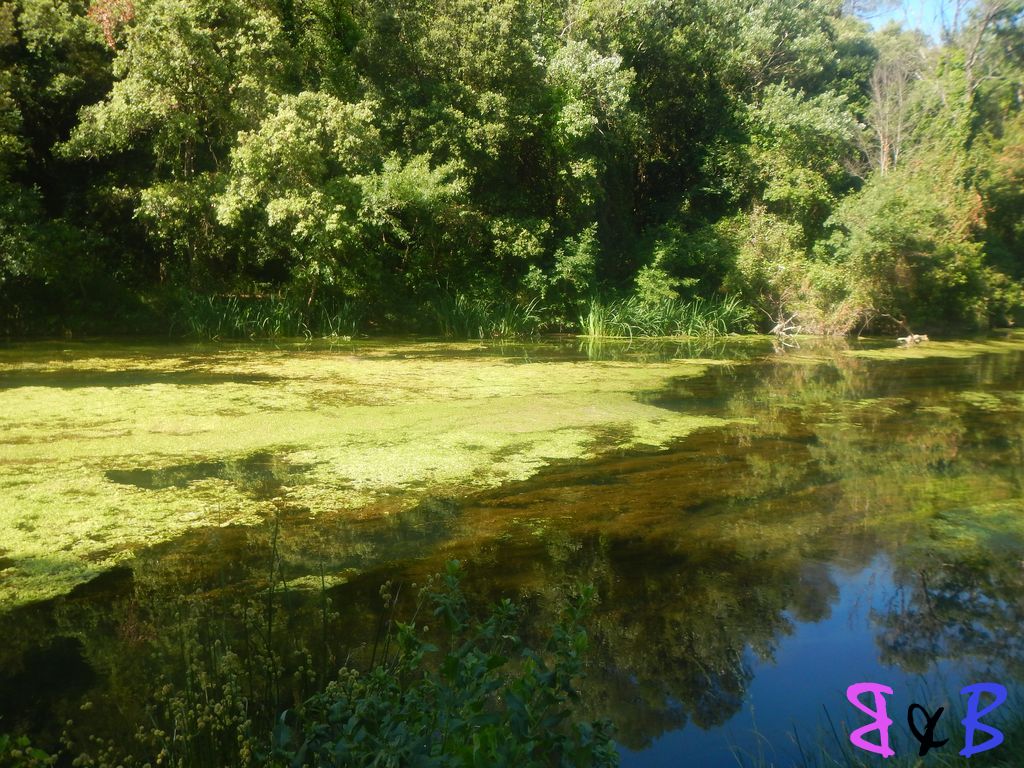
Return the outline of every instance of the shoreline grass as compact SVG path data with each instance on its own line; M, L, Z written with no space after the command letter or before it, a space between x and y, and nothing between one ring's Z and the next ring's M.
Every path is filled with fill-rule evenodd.
M185 335L209 340L232 339L298 338L313 338L350 337L357 334L364 326L363 310L354 303L345 299L332 297L313 301L289 294L216 294L180 293L174 298L169 317L169 329L172 335L178 329L185 330Z
M710 300L699 297L688 301L672 299L656 302L648 302L634 297L605 302L595 299L590 302L586 313L580 317L579 324L582 336L592 338L683 338L712 337L740 331L754 332L753 311L733 295L720 300Z
M369 329L368 309L349 299L334 297L309 298L285 293L219 294L210 295L191 292L174 296L168 313L171 336L176 332L208 340L237 339L310 338L353 337ZM634 296L609 301L593 298L578 319L579 336L590 338L706 338L756 330L753 311L733 295L720 299L666 300L652 303ZM491 298L455 293L442 295L425 303L411 329L453 339L505 339L537 337L554 324L539 299Z
M439 334L446 338L469 339L506 338L519 338L539 335L544 327L539 300L535 298L525 302L514 299L492 300L459 293L452 295L445 295L428 303L428 312Z

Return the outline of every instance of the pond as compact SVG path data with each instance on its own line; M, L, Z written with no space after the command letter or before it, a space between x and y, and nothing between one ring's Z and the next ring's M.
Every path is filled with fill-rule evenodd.
M523 603L526 637L548 628L574 584L593 583L599 596L590 627L592 654L581 691L584 712L613 721L624 766L795 764L818 744L834 750L848 729L866 721L844 699L847 685L868 680L893 687L893 745L898 755L917 753L903 714L910 702L957 711L960 687L977 681L1019 682L1024 665L1024 334L1010 333L983 340L929 343L905 350L888 341L776 343L764 337L688 343L596 343L566 339L514 344L390 340L267 345L181 345L100 342L9 345L0 349L0 672L0 732L26 732L52 746L64 730L124 742L146 716L156 682L182 675L186 626L220 642L250 641L245 604L277 605L276 653L306 654L309 675L371 649L380 626L380 583L419 584L453 558L465 563L467 591L478 604L511 596ZM282 708L303 695L303 684L273 691Z

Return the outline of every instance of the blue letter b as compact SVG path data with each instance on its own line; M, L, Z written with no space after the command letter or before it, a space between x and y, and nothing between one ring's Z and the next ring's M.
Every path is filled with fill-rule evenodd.
M967 716L961 721L965 728L965 747L959 754L965 757L969 758L975 754L993 749L1003 743L1004 737L1001 731L980 722L980 718L988 714L1005 702L1007 698L1007 691L1005 687L996 683L977 683L965 687L960 691L961 695L970 694L967 710ZM979 712L978 707L982 693L987 693L994 697L994 701L984 709ZM975 730L980 730L992 738L979 745L974 744Z

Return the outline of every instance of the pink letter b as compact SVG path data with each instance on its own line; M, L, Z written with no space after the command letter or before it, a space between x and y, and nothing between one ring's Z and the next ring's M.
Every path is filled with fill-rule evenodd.
M849 686L846 693L848 701L860 711L874 718L873 722L854 730L850 735L850 741L857 748L888 758L895 754L889 745L889 727L893 721L887 716L886 703L883 694L893 694L893 690L889 687L875 683L863 682ZM874 709L860 702L858 697L865 692L872 693L874 697ZM879 734L879 745L874 745L863 738L866 734L877 730Z

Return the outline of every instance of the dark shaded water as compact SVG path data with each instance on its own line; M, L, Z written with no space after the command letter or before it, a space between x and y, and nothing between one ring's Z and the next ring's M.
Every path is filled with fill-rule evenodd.
M666 451L624 453L597 461L554 466L530 481L465 498L435 498L403 514L313 521L284 507L273 525L200 530L160 546L62 598L0 614L0 731L29 731L45 743L72 717L80 728L122 740L143 717L155 679L178 675L175 629L183 624L179 595L203 606L203 623L218 616L217 637L240 636L227 617L236 602L263 589L276 565L288 586L278 588L281 652L303 648L326 670L350 651L371 646L379 623L377 588L382 581L421 582L451 557L467 562L469 592L480 602L515 596L527 606L527 637L549 627L567 590L577 581L594 583L600 596L591 629L594 657L582 690L586 713L613 719L626 766L733 766L759 754L780 766L799 762L800 750L831 739L827 710L837 731L864 721L844 700L847 685L869 679L895 688L893 740L898 755L915 751L901 714L910 701L955 708L959 687L980 680L1018 681L1024 665L1024 351L962 357L864 361L825 347L793 357L750 344L705 351L737 362L642 396L662 408L740 419L730 427L700 430ZM143 488L170 488L200 477L229 477L267 495L303 470L257 454L247 460L144 472L112 467L107 478ZM523 358L584 356L586 349L536 346L489 351ZM660 359L675 347L589 350L633 360ZM277 694L283 707L304 693L299 686ZM321 582L337 615L325 615Z

